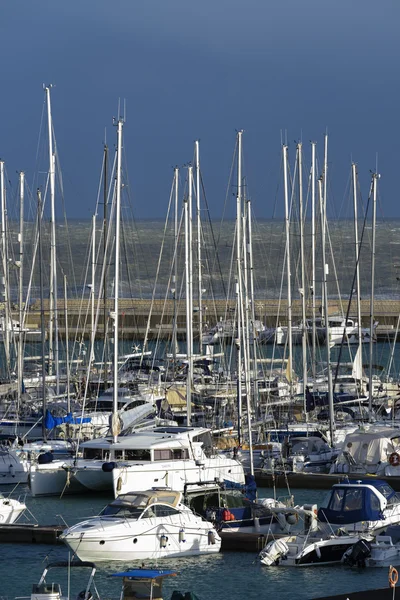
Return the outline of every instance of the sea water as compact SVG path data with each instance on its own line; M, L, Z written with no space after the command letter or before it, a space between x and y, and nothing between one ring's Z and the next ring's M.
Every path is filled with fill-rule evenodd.
M147 561L145 566L177 570L178 576L165 579L164 599L169 599L173 590L192 591L202 600L259 600L265 598L276 600L309 600L327 595L386 586L388 579L387 569L352 569L338 565L295 568L275 567L264 567L259 563L256 552L222 552L217 555ZM62 560L67 561L69 557L68 549L62 545L53 546L26 544L1 544L0 549L0 597L30 596L32 584L38 582L41 574L47 563ZM28 495L26 501L29 509L41 525L59 524L63 522L70 525L97 514L112 498L106 495L69 496L62 498L33 498ZM110 577L116 572L139 567L139 563L106 561L98 563L95 582L101 598L119 598L121 587L121 579ZM295 490L295 504L307 502L320 503L326 491ZM84 588L90 571L72 571L72 600ZM58 569L47 580L60 583L65 594L67 590L67 573ZM264 497L273 495L271 489L260 489L259 496ZM277 495L287 496L288 490L277 490Z

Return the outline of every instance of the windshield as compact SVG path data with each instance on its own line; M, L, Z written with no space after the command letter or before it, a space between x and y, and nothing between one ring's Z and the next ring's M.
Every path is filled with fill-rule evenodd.
M141 514L147 505L149 498L147 495L137 494L126 494L119 497L110 504L106 506L100 514L103 516L116 516L126 518L138 518Z

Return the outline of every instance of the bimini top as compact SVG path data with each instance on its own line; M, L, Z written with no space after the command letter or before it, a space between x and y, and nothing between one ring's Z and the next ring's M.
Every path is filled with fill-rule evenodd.
M377 480L372 482L363 480L356 483L342 483L334 485L333 487L318 510L318 519L323 522L345 525L362 521L376 521L383 519L383 512L386 508L388 503L395 504L399 503L399 497L389 484L384 481Z
M178 574L174 571L170 570L146 569L142 569L133 569L128 571L116 573L111 576L116 577L124 577L135 580L136 579L153 579L160 578L168 576L175 576Z

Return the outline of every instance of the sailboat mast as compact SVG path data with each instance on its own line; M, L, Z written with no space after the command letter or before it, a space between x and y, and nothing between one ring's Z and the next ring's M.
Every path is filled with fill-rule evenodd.
M44 441L47 441L47 436L45 424L46 408L46 375L45 352L45 334L44 311L43 271L42 264L43 266L42 245L42 220L43 216L41 192L38 188L37 193L37 210L38 226L37 224L38 236L39 264L39 276L40 298L40 316L41 338L41 348L42 362L41 367L42 375L41 373L42 383L42 404L43 408L42 431Z
M238 154L237 161L237 188L236 233L236 249L237 271L236 293L237 299L237 340L236 344L237 348L237 377L238 423L238 441L240 446L242 435L242 380L241 376L242 366L242 348L241 344L243 327L241 314L242 310L241 304L242 300L242 286L241 263L241 226L242 204L242 139L243 131L238 131L237 138L237 150Z
M291 271L290 248L290 218L288 192L288 172L287 157L288 147L284 144L282 149L283 153L284 190L285 218L286 246L286 258L287 280L287 310L288 330L287 328L288 336L288 352L290 385L290 389L292 392L292 359L293 355L292 342L292 308L291 285Z
M120 117L117 123L117 156L116 179L116 201L115 222L115 271L114 294L114 350L113 373L113 415L114 419L112 433L114 442L117 442L118 435L117 432L117 423L115 422L118 411L118 353L119 331L119 283L120 261L120 230L121 208L122 164L122 143L123 121Z
M179 189L179 169L177 166L174 170L174 228L174 266L172 280L173 308L174 313L173 320L173 341L172 339L173 346L172 350L173 356L173 368L175 374L177 349L177 292L178 270L178 211Z
M322 254L322 278L323 276L322 286L324 306L325 324L325 338L327 365L328 389L329 416L330 422L330 442L332 446L335 427L333 393L332 376L330 364L330 342L329 329L328 306L327 283L328 266L326 260L326 202L323 197L322 178L318 179L319 198L321 222Z
M311 174L311 241L312 278L312 371L313 381L316 381L316 254L315 250L316 246L316 192L315 188L316 174L316 142L311 142L312 159Z
M22 391L23 365L23 338L24 320L23 297L23 254L24 256L23 247L24 219L24 197L25 177L24 172L20 172L19 177L20 222L19 225L19 289L18 294L19 316L19 326L18 349L17 366L18 388L17 393L18 403L18 407L20 406Z
M95 320L95 281L96 259L96 215L92 215L92 258L91 281L90 293L91 305L91 335L92 341L91 348L90 363L93 364L94 360L94 342Z
M48 133L49 163L50 204L51 214L51 242L50 265L50 312L49 335L49 375L53 374L53 364L55 363L57 386L57 395L59 395L59 360L58 329L58 307L57 276L56 236L55 199L55 153L53 147L53 130L50 93L51 85L45 87L47 103Z
M303 168L302 155L302 144L298 143L297 147L298 157L298 175L299 197L299 209L300 231L300 250L301 272L301 292L300 290L302 309L302 364L303 386L303 395L304 411L307 418L306 401L307 375L307 334L306 311L305 277L305 264L304 241L304 218L303 195L303 176L302 172Z
M373 346L374 310L374 299L375 277L375 266L376 244L376 215L377 193L377 182L380 176L376 173L373 173L372 178L373 205L372 218L372 240L371 263L371 286L370 309L370 335L369 358L369 420L371 420L372 414L373 386Z
M0 161L0 186L1 208L1 245L3 274L3 281L4 289L3 293L4 297L4 309L3 332L7 374L10 372L10 332L11 322L9 312L9 295L8 272L8 256L7 247L6 224L6 195L4 169L4 161Z
M108 358L106 337L107 331L108 314L107 307L107 271L106 267L107 253L107 222L108 216L107 212L108 196L108 148L107 144L104 144L103 167L104 171L103 172L103 271L104 275L103 284L103 326L104 342L105 346L104 351L104 373L106 376L107 370ZM108 378L104 375L104 384Z
M197 234L197 253L198 275L198 305L199 321L198 319L199 327L199 342L200 352L201 354L202 343L203 323L202 292L202 278L201 233L201 224L200 201L200 166L199 143L198 139L195 143L196 180L196 200Z
M359 266L360 252L358 229L357 182L356 164L353 162L352 167L353 201L354 213L354 230L355 250L356 272L356 287L357 309L357 319L358 341L358 348L361 356L362 350L362 337L361 314L360 281L360 270Z
M187 413L187 425L191 425L191 398L192 384L193 362L193 338L192 317L193 313L192 308L192 262L191 257L192 253L191 240L191 225L192 213L191 209L192 199L193 173L193 169L190 165L188 168L188 195L184 202L185 232L185 273L186 305L186 327L187 349L187 370L186 391Z

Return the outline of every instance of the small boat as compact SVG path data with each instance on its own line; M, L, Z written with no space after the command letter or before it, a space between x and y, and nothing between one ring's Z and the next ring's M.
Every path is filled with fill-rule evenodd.
M164 578L178 575L175 571L169 570L152 569L140 568L113 574L112 577L122 578L122 590L120 600L131 600L135 599L148 600L163 600L163 595L162 588ZM174 591L170 600L197 600L197 598L192 592L187 592L183 595L180 591Z
M343 555L362 539L372 543L375 536L390 526L400 523L400 498L386 482L378 481L372 482L342 483L334 485L317 513L318 521L313 521L312 526L299 535L286 536L268 543L260 554L261 563L267 566L299 566L337 563L341 562ZM298 510L298 514L302 515L302 510Z
M96 568L94 564L90 562L74 561L66 562L63 561L50 563L46 566L38 583L33 585L30 600L68 600L71 598L75 597L79 600L91 600L94 598L91 590L96 570ZM49 571L57 568L68 569L69 573L71 569L82 568L90 568L90 573L88 582L85 588L75 596L70 595L70 593L63 595L60 584L46 581L47 576ZM101 600L96 592L96 599ZM93 586L95 592L95 586Z
M196 515L183 501L183 493L161 488L137 493L129 493L121 495L107 506L100 515L82 522L65 530L60 537L81 560L133 560L156 559L167 557L193 556L202 554L219 553L221 540L213 525L200 516Z
M6 497L0 493L0 524L11 524L17 521L18 518L23 514L26 509L26 503L19 500Z

